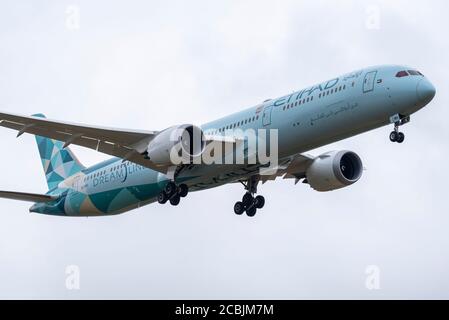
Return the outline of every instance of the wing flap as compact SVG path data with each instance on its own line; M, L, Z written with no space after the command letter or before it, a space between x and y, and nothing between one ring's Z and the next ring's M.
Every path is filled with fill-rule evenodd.
M42 203L54 201L54 200L58 198L53 196L40 194L26 193L16 192L4 191L0 191L0 198L4 198L13 200L28 201L26 202Z
M24 116L6 113L0 113L0 126L19 131L18 136L24 133L27 133L65 142L65 146L72 144L95 150L110 155L134 162L148 168L163 172L166 168L158 167L142 155L145 151L149 143L157 133L156 131L147 131L129 130L101 127L84 125L68 122L51 120L44 118L33 116Z
M16 130L24 129L24 132L32 133L33 128L43 128L50 132L57 132L64 135L69 136L77 134L96 140L107 141L125 145L131 145L145 139L153 136L157 132L150 131L130 130L84 125L62 121L57 121L39 117L27 116L5 113L0 113L0 125L5 126L4 122L12 124Z

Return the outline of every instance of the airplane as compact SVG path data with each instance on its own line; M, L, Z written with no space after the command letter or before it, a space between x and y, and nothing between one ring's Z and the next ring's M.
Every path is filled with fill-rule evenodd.
M200 126L191 124L177 125L160 131L128 130L87 125L47 119L41 114L26 116L0 112L0 126L18 131L17 138L26 133L35 135L49 191L45 194L0 191L1 198L33 202L30 212L48 215L78 217L117 215L156 202L177 206L189 193L218 187L230 183L241 183L245 190L243 198L234 204L234 214L252 217L265 206L265 198L257 193L258 185L281 178L294 180L295 184L301 182L320 192L326 192L348 187L360 180L363 172L362 160L355 152L343 150L329 152L315 157L305 152L384 126L393 125L389 138L391 142L404 143L405 135L398 129L410 121L410 116L429 104L437 93L432 83L417 69L396 65L383 65L355 71L275 99L269 99L255 106ZM231 150L245 149L245 140L233 133L238 129L247 130L268 130L277 132L277 163L273 170L263 173L267 165L258 160L254 163L225 164L221 163L205 164L200 162L175 163L170 155L170 150L180 145L187 148L187 153L192 159L204 153L211 144L232 146ZM88 168L82 165L70 148L71 144L89 148L114 157ZM187 132L187 136L178 134L179 130Z

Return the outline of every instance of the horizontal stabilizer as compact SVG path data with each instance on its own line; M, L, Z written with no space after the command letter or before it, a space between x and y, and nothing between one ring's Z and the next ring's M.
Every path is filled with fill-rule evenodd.
M25 193L16 192L0 191L0 198L4 198L8 199L24 201L38 203L50 202L56 199L57 197L52 196L48 195L37 194Z

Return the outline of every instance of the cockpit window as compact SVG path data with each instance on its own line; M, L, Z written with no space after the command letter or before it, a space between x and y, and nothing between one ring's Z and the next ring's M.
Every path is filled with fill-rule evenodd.
M409 76L408 72L406 71L401 71L397 73L396 76L396 77L401 78L401 77L405 77Z
M396 77L401 78L401 77L414 76L424 76L421 72L414 70L409 70L405 71L401 71L396 74Z
M420 72L415 70L408 70L408 73L413 76L422 76L424 75Z

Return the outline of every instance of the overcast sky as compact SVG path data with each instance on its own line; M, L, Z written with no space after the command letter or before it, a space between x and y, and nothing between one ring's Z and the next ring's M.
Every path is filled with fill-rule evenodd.
M447 125L449 101L445 80L449 69L448 1L359 1L209 1L12 1L0 0L0 110L28 115L41 112L52 118L84 123L136 129L159 130L172 125L187 123L201 124L344 73L371 65L396 63L416 67L434 83L438 91L432 104L419 112L404 129L407 141L402 145L389 143L388 135L392 128L386 127L310 152L316 155L333 149L350 149L361 155L367 169L361 181L349 188L329 193L318 193L304 185L294 186L292 181L270 182L258 189L267 199L267 206L253 219L233 214L233 204L243 196L244 189L238 184L189 195L177 208L155 204L115 217L73 219L28 214L29 203L0 200L0 298L67 298L232 299L249 298L290 299L313 298L449 298L449 212L447 203L449 174L449 130ZM0 127L1 168L0 189L42 193L47 190L34 138L27 134L16 140L15 132ZM80 290L67 290L66 285L66 267L77 265L80 271ZM73 148L85 165L91 165L108 157L89 150ZM370 265L380 272L380 290L368 290L366 283Z

